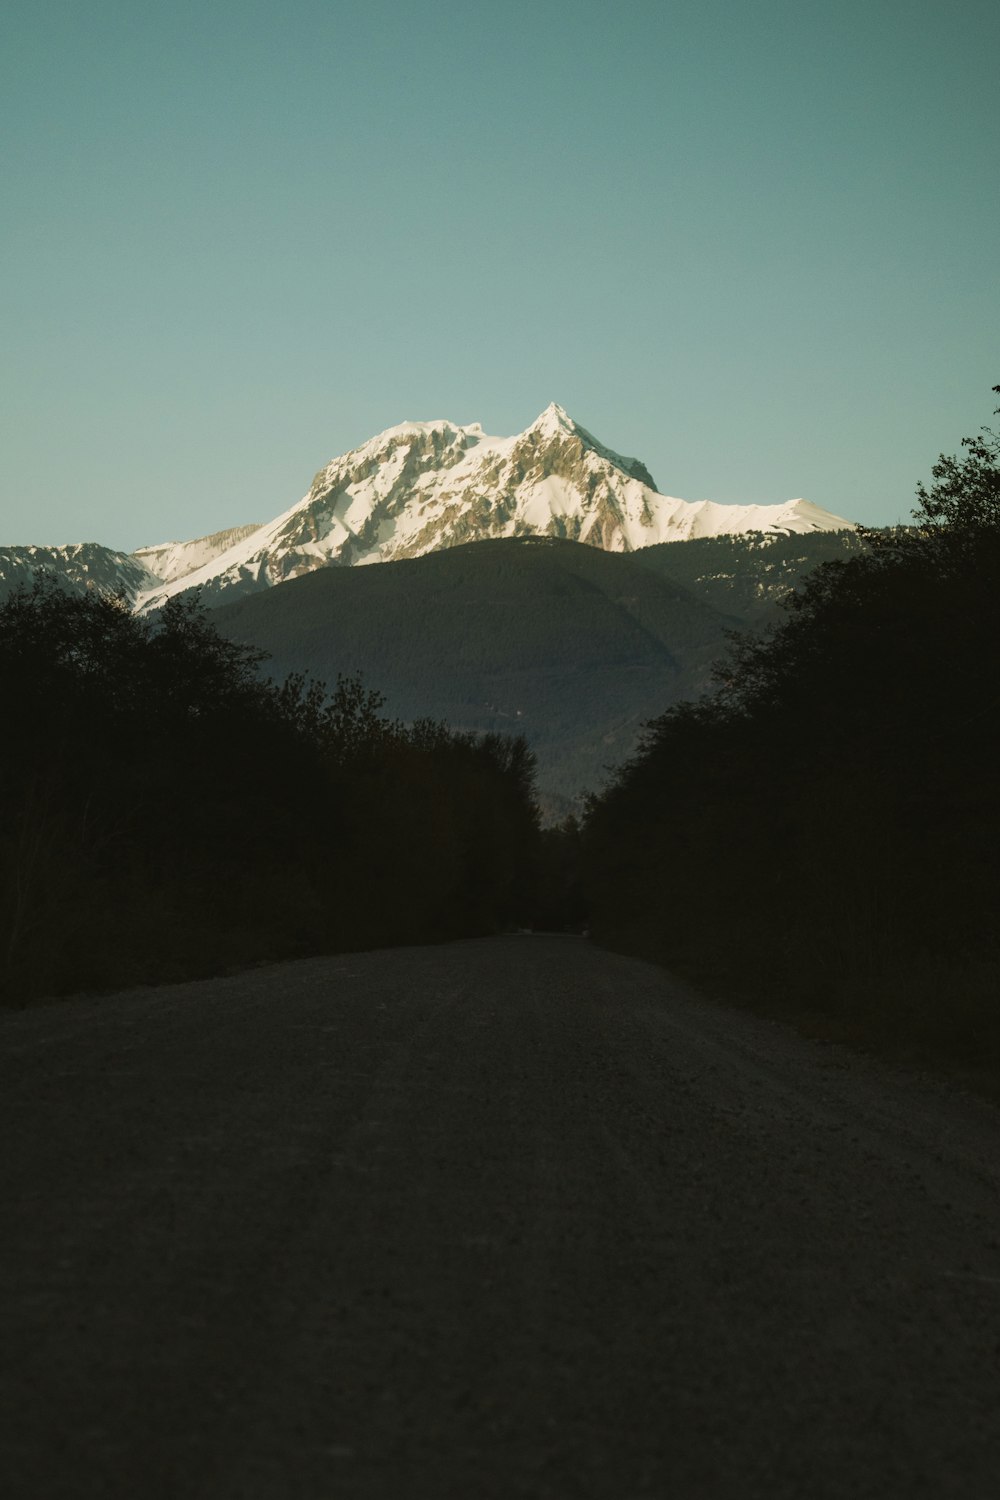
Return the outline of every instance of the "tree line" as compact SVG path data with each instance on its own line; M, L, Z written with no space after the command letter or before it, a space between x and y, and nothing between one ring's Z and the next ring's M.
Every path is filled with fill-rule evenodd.
M938 458L931 487L918 486L913 528L863 532L859 554L820 566L786 603L784 617L762 635L736 636L715 674L714 693L672 708L647 725L639 750L589 806L578 854L593 930L604 941L652 956L729 990L834 1016L845 1034L885 1035L908 1045L1000 1061L1000 927L1000 785L997 774L1000 733L1000 438L988 428L963 441L964 455Z
M380 697L357 679L339 679L333 690L295 675L275 685L260 674L261 653L221 637L196 599L171 599L156 622L136 617L121 597L71 591L42 576L0 606L0 692L6 711L0 743L0 985L7 1001L193 976L301 954L481 934L524 919L538 832L532 756L522 739L457 733L430 719L403 725L384 716Z

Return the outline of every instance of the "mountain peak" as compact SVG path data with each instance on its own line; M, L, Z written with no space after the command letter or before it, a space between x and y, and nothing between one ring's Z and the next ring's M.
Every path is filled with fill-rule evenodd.
M575 433L579 430L577 425L565 410L555 402L550 402L543 412L539 415L526 431L533 432L554 432L558 431Z
M150 563L161 583L143 592L140 608L156 608L171 594L200 586L212 597L226 591L253 592L318 569L408 558L475 540L536 535L579 540L608 551L624 552L663 541L747 531L814 531L850 524L801 502L767 506L736 506L684 501L659 493L644 463L608 448L552 401L526 430L512 437L488 436L478 422L464 425L442 419L401 422L326 465L302 500L262 527L151 554ZM164 579L168 560L158 553L184 553L185 570ZM210 555L201 567L192 566L206 549Z
M652 475L641 460L623 455L601 443L592 433L578 423L558 403L552 402L518 438L518 442L528 439L533 445L540 441L544 446L554 442L558 447L568 436L577 439L584 449L655 492L657 488Z

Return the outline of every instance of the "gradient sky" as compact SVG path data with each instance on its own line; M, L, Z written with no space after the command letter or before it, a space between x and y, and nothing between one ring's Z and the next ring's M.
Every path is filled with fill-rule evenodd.
M491 6L447 0L206 1L7 0L0 91L4 145L3 440L0 462L0 544L94 539L125 548L270 518L300 498L320 465L396 421L444 416L514 433L554 399L611 447L644 459L663 491L686 498L765 503L799 496L874 525L906 519L935 457L991 418L999 376L1000 118L996 78L1000 13L996 0L617 0L510 0Z

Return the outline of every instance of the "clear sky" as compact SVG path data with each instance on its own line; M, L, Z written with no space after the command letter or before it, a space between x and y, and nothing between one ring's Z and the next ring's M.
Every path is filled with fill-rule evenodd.
M522 429L553 399L610 446L644 459L662 490L684 498L766 503L798 496L874 525L907 518L935 456L990 419L1000 375L1000 125L998 0L534 0L485 5L473 0L171 0L7 0L1 76L4 247L0 543L98 540L125 548L270 518L297 501L322 463L397 421L445 416L504 434Z

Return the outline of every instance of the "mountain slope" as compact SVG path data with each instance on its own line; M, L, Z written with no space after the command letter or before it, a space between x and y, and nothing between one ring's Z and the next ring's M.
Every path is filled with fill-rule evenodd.
M123 590L130 601L158 586L159 578L135 555L116 551L96 543L81 543L54 547L28 545L0 547L0 601L21 586L30 587L36 574L41 571L55 575L72 588L80 590L90 587L113 593Z
M255 524L230 529L190 541L139 548L133 554L117 551L95 543L70 544L56 547L28 546L0 547L0 600L21 586L30 586L36 573L42 571L53 574L72 588L79 590L90 588L112 593L122 590L133 605L137 599L180 579L206 564L259 528Z
M258 523L223 530L191 541L178 543L174 542L138 548L133 555L162 583L172 583L207 565L260 529Z
M329 682L357 671L386 697L386 711L402 718L441 717L457 728L524 732L539 757L541 790L550 813L568 812L578 794L602 781L605 767L630 754L642 722L679 698L700 692L727 630L739 622L626 556L562 540L533 538L481 542L375 568L328 568L213 609L213 620L226 635L270 651L268 671L278 678L303 670Z
M562 537L613 552L627 552L662 541L746 531L808 532L849 527L853 524L800 499L773 506L742 506L687 502L659 494L645 465L607 448L553 403L525 432L509 438L487 436L479 424L464 427L445 421L405 423L391 428L319 471L306 497L273 521L245 535L203 564L148 591L139 602L141 608L157 608L173 593L198 586L208 598L256 592L323 567L401 560L479 540L530 535ZM150 559L163 549L143 549Z
M775 615L777 605L810 571L824 563L846 559L861 550L863 543L855 530L798 534L762 534L730 535L654 545L635 553L636 561L681 586L706 603L738 618L746 625L757 626Z

